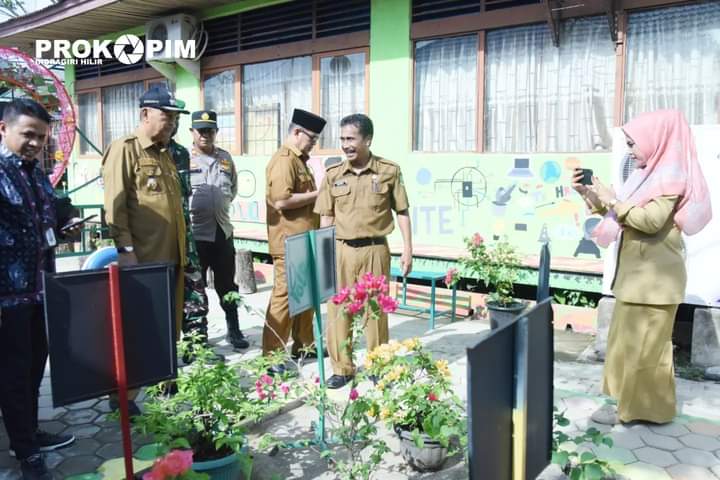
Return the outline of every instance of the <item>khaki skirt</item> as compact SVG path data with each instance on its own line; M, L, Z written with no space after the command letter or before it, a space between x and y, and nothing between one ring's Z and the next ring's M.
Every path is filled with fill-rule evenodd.
M618 418L624 422L643 420L658 423L664 423L672 421L676 413L676 400L673 359L672 336L674 320L679 305L647 305L627 303L617 300L614 310L609 333L603 380L603 392L616 399L618 404Z

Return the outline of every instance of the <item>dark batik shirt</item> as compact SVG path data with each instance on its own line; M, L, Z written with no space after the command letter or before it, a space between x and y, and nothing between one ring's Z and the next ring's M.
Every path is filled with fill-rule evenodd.
M49 229L55 231L56 223L55 204L55 193L47 177L42 171L37 160L29 163L8 150L4 144L0 142L0 307L8 307L26 303L36 303L41 301L42 279L42 270L54 271L54 251L48 243L45 232Z

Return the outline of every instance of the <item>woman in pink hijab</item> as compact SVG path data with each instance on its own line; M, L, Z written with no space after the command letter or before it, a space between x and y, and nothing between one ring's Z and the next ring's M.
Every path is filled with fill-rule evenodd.
M587 187L580 184L582 173L573 178L573 188L581 194L593 212L603 214L604 218L593 233L598 245L605 247L617 241L617 263L612 288L616 301L609 333L603 380L603 392L617 400L617 407L607 404L591 416L595 422L606 424L639 420L660 423L671 422L676 412L672 338L673 325L678 306L684 300L686 283L685 252L682 234L692 235L702 230L712 217L709 191L698 162L693 136L683 114L676 110L662 110L637 116L623 127L627 145L636 167L617 194L594 177L592 186Z

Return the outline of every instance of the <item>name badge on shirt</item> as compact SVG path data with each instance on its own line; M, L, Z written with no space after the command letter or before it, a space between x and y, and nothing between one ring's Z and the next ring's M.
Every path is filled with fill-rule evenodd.
M371 179L372 192L374 193L378 193L380 192L380 188L379 184L378 177L377 175L373 175Z
M45 239L48 247L55 247L57 244L56 238L54 234L54 230L51 228L49 228L45 230Z
M336 187L345 186L347 185L347 181L345 180L338 180L334 182L333 186Z

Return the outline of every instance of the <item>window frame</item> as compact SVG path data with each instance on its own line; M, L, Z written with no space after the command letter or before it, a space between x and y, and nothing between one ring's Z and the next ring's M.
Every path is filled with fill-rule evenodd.
M166 81L165 77L159 75L134 81L112 82L105 83L93 87L77 89L73 96L73 103L78 119L80 110L79 99L79 95L89 93L95 93L96 96L98 132L98 139L99 145L95 145L104 151L103 115L102 94L102 89L106 88L119 86L130 83L134 83L138 81L143 81L143 86L146 91L150 83L161 81ZM80 151L80 141L76 141L73 150L78 159L84 160L102 158L101 154L94 153L88 154L82 154Z
M359 47L303 53L299 52L295 55L285 56L275 56L268 58L256 57L249 61L223 66L216 66L202 70L200 88L200 104L204 109L204 83L207 77L220 72L232 70L236 73L234 88L236 142L229 153L238 156L244 156L248 155L243 149L244 140L243 131L243 96L242 92L243 66L304 56L311 56L312 73L311 78L312 104L312 112L320 115L321 88L320 79L320 63L322 58L348 54L361 53L365 54L364 77L364 91L365 95L364 104L365 113L369 115L369 80L370 51L368 45ZM323 149L318 142L313 148L311 155L327 156L341 154L341 149Z

